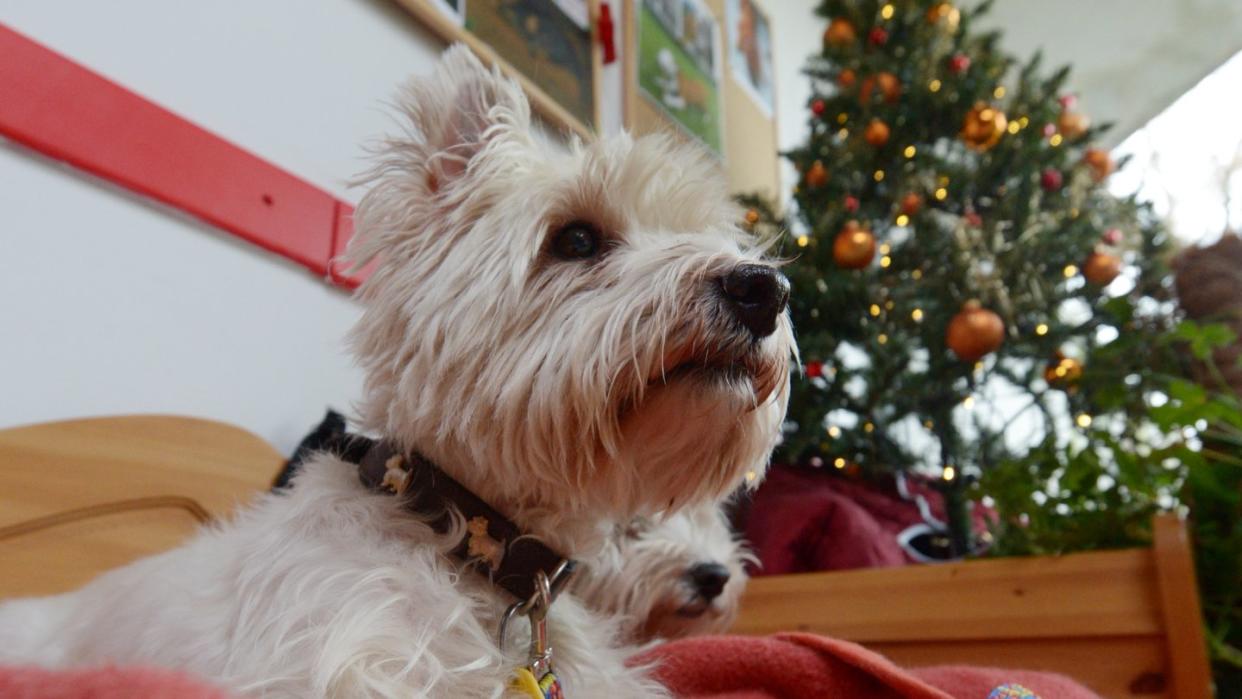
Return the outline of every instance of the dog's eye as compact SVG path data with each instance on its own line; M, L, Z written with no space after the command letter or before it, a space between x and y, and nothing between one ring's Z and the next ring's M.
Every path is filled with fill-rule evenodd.
M564 226L555 232L552 243L552 250L558 256L564 259L587 259L596 256L600 249L600 237L598 231L591 225L581 222L573 222Z

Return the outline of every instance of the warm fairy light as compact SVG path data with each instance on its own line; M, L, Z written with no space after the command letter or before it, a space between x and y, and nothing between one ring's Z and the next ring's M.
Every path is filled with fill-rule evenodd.
M1077 274L1078 270L1077 266L1073 264L1070 264L1065 266L1063 270L1063 274L1066 278L1070 278Z
M882 243L879 247L879 251L881 255L888 255L891 251L891 244L887 243Z
M874 431L875 427L872 422L869 421L864 424L864 430L866 433L870 433Z
M885 171L881 169L875 171L873 177L876 182L879 182L883 180L885 176Z
M891 300L887 300L885 304L885 309L890 311L895 307L895 303Z
M980 371L983 369L984 365L982 361L976 361L973 368L976 372Z
M880 263L881 268L887 268L891 265L892 261L891 257L886 255L881 258Z
M931 420L925 420L923 424L924 427L929 430L934 428L934 422Z
M1058 133L1053 135L1049 140L1049 144L1053 147L1057 147L1062 143L1063 139L1062 135Z
M1000 99L1004 97L1006 93L1006 89L1003 85L998 85L993 92L993 94L996 99Z
M934 93L939 91L941 87L941 81L938 79L933 79L928 86L929 91Z
M942 187L948 186L950 179L947 175L941 175L937 177L937 184Z
M972 396L967 396L962 402L963 406L968 409L973 408L976 399Z
M878 343L882 345L887 343L889 337L885 334L881 333L877 338Z
M881 9L880 14L883 19L891 19L894 14L894 7L891 3L884 5Z
M837 115L837 120L838 124L844 125L848 120L848 114L843 112Z
M1014 121L1009 123L1007 127L1008 133L1013 134L1017 134L1021 128L1018 122Z
M834 466L838 469L844 469L846 465L846 460L841 457L837 457L834 461Z
M1077 208L1071 208L1068 213L1071 218L1078 218L1080 215L1080 210Z
M839 138L843 140L848 138L849 134L849 130L846 128L841 128L837 134Z
M901 214L896 217L895 222L897 226L902 227L908 225L909 221L909 216L905 214Z
M944 467L942 475L945 481L950 481L954 480L956 476L956 472L954 467L950 465Z
M872 316L879 316L881 312L881 307L877 304L871 304L869 311Z
M797 245L800 247L806 247L809 243L809 237L806 235L800 235L797 239Z
M1029 124L1029 117L1023 116L1018 119L1018 122L1021 128L1026 128Z
M911 313L912 319L916 322L921 322L923 318L924 314L922 310L916 307Z
M1047 334L1049 330L1049 326L1045 323L1041 323L1036 326L1035 331L1038 336L1042 336Z
M1086 428L1091 426L1092 422L1092 417L1085 413L1077 415L1076 422L1079 427Z
M837 438L841 435L841 431L839 427L834 425L834 426L829 427L827 431L830 437Z
M943 187L939 187L934 193L935 198L942 201L947 198L947 189Z
M923 274L920 269L916 269L911 272L912 279L918 280L922 278Z
M913 158L917 151L916 146L910 145L904 149L903 153L906 158Z
M753 482L757 477L757 473L752 470L747 472L745 477L748 482Z

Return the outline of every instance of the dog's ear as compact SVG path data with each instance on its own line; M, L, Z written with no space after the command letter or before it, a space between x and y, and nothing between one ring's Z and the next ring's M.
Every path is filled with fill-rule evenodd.
M501 75L498 70L485 68L465 44L455 44L445 51L432 76L411 81L402 94L402 107L412 121L424 151L428 188L433 192L460 179L476 159L482 159L493 153L512 152L512 148L529 145L530 112L527 100L516 82Z

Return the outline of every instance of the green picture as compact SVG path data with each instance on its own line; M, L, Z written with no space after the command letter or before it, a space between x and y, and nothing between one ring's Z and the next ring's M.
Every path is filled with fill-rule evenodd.
M688 0L643 0L639 11L637 44L638 82L642 94L681 127L717 153L722 152L722 125L719 86L719 65L720 59L718 29L714 16L700 2Z

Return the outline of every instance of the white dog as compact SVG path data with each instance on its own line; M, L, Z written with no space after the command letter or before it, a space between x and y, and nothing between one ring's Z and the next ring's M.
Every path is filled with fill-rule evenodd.
M564 559L589 556L603 544L608 522L672 512L725 497L751 468L762 472L783 418L794 346L785 307L789 286L744 234L713 165L695 151L664 139L620 137L559 150L532 138L529 108L517 84L483 68L463 47L453 47L430 78L412 82L400 97L406 131L383 142L355 219L360 241L351 256L379 263L359 294L366 307L351 339L366 376L361 427L384 438L360 458L314 457L284 493L274 494L175 550L111 571L76 593L0 606L0 661L65 666L98 663L152 664L185 669L243 694L261 696L496 697L542 681L532 692L557 694L546 645L527 640L544 614L559 686L569 698L662 696L663 690L625 662L632 648L617 641L615 628L568 593L551 602L564 582ZM467 525L480 515L487 527Z
M734 623L747 578L744 564L757 561L741 540L734 536L722 511L715 505L696 506L662 519L637 518L625 526L617 526L602 551L583 561L583 567L569 588L591 608L621 617L625 639L638 643L725 631Z

